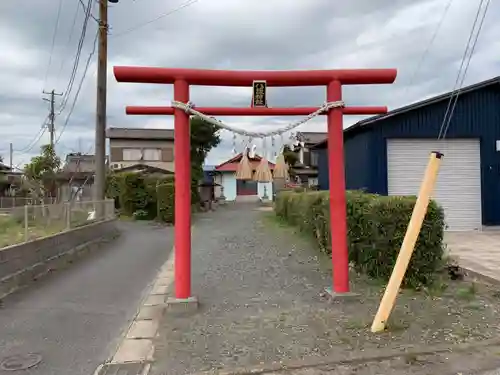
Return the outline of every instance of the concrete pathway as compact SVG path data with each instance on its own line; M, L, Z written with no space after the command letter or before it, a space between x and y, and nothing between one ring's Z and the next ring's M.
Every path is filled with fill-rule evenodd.
M0 308L0 360L11 355L23 355L29 353L39 353L43 358L41 363L27 371L30 375L92 375L100 364L110 359L117 349L122 336L127 330L151 284L159 270L170 254L173 244L173 228L158 227L147 223L119 223L122 230L121 238L73 265L66 270L55 273L42 280L36 285L6 298ZM0 375L13 374L0 369Z
M500 283L500 230L487 230L480 232L445 232L445 240L448 250L452 257L458 260L459 265L476 273L483 275L493 281Z

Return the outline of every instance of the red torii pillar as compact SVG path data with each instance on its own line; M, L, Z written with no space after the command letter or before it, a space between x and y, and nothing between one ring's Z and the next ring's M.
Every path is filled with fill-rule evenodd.
M389 84L394 82L397 74L396 69L319 70L301 71L239 71L163 68L114 66L115 78L120 82L174 84L174 100L185 103L189 102L189 85L251 87L254 80L265 80L268 86L280 87L299 86L326 86L326 102L342 101L342 85L377 84ZM155 107L141 106L127 106L126 113L130 115L174 115L175 193L175 298L182 300L191 298L191 195L189 114L182 110L168 106ZM347 230L343 138L343 114L359 115L382 114L387 112L387 106L376 107L352 107L334 108L327 111L329 176L330 186L330 216L332 244L333 284L332 291L336 293L349 293ZM199 112L211 116L287 116L296 115L307 116L319 108L265 108L195 107Z

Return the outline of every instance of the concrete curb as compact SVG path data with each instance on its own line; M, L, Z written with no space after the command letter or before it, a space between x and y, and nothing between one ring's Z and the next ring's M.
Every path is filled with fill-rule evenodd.
M157 334L159 325L163 316L165 308L165 301L167 297L167 292L174 279L174 251L173 248L171 254L160 270L152 283L146 288L146 292L141 302L138 310L121 339L116 350L108 361L98 367L95 374L99 375L106 374L107 367L120 367L120 371L126 373L128 366L135 364L139 364L143 365L141 375L146 375L149 373L154 354L154 339Z
M489 346L500 346L500 339L498 338L471 344L462 344L451 347L444 345L435 346L434 348L424 347L406 351L400 350L382 350L378 353L373 355L360 355L353 353L350 358L341 358L333 356L290 361L284 361L280 363L272 363L248 367L243 367L224 370L218 369L192 373L190 375L257 375L272 372L287 370L293 370L326 366L352 364L360 364L370 362L387 360L400 357L408 357L428 355L452 352L477 351Z
M460 266L464 271L466 275L470 278L477 279L478 281L482 281L493 285L500 286L500 280L497 279L493 277L485 275L470 268Z

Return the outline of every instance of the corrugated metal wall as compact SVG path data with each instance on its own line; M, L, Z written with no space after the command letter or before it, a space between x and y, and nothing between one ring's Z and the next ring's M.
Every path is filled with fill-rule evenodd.
M365 131L354 137L349 137L344 139L344 150L346 187L348 190L369 189L371 181L371 170L370 166L371 160L371 133ZM328 165L328 160L327 149L318 149L318 184L320 190L329 190Z
M317 149L318 155L318 190L328 190L329 188L328 162L327 155L327 148Z
M345 137L344 142L344 146L346 188L349 190L365 189L369 189L370 185L372 170L370 167L372 151L371 132L363 132L354 137Z
M437 138L446 109L448 101L443 101L370 124L365 130L358 130L345 134L346 178L348 189L366 187L369 191L381 194L387 194L387 138ZM482 209L484 225L500 225L500 152L496 152L496 140L500 140L500 90L493 86L489 86L460 96L447 134L447 138L480 138L481 142ZM353 158L353 162L348 162L348 156Z

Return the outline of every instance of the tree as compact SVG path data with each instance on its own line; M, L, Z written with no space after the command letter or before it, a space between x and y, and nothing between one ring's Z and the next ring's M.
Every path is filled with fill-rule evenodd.
M54 149L51 145L45 145L41 147L41 154L32 158L30 162L24 166L24 170L25 176L29 179L39 182L47 190L54 190L54 180L55 174L61 169L61 160L57 155Z
M283 149L283 153L285 160L286 163L291 167L296 166L294 165L298 162L299 158L297 153L291 150L290 146L286 145L285 145Z
M0 155L0 163L3 163L4 161L4 159L2 155Z
M197 181L203 178L203 169L202 167L208 153L221 142L220 135L220 130L221 128L205 121L201 118L197 116L193 116L190 120L191 142L191 168L192 180Z

